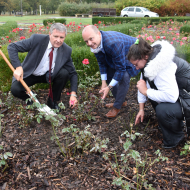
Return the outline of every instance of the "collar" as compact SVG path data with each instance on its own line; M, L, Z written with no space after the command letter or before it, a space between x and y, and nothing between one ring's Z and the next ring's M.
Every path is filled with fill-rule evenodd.
M47 49L49 50L50 49L53 47L50 41L49 41ZM58 48L54 48L54 49L56 52Z
M144 69L144 76L148 78L150 81L154 80L154 79L159 73L160 72L171 64L173 63L173 59L175 55L175 50L174 46L169 43L169 42L163 40L161 41L156 41L153 45L152 43L152 47L154 47L154 50L152 54L151 54L146 66Z

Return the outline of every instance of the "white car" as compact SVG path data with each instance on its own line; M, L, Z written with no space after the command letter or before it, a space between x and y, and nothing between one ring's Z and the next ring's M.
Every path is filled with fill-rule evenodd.
M159 17L159 15L157 13L153 12L152 12L149 10L143 7L128 7L124 8L121 12L121 17Z

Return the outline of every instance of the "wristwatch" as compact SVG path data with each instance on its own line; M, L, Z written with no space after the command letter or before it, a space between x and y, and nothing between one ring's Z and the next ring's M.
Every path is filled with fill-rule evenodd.
M112 90L113 86L110 86L108 85L109 90Z

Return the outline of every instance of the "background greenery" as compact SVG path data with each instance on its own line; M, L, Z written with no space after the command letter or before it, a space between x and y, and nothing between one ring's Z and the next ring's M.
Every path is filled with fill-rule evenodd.
M147 8L152 11L156 12L161 16L174 16L175 13L179 16L185 16L185 14L190 12L189 0L139 0L83 0L50 0L46 1L42 0L5 0L0 0L0 14L4 14L4 12L9 12L10 16L16 12L20 12L22 8L22 10L25 15L32 14L34 15L39 14L39 6L41 4L42 14L55 14L58 10L60 15L65 16L70 16L74 15L78 13L84 13L88 14L92 13L92 8L116 8L117 15L119 16L122 9L128 6L142 6Z
M78 72L80 79L81 80L85 80L85 76L83 71L85 66L82 63L83 59L88 59L90 63L88 69L86 66L85 71L88 76L94 76L99 70L98 64L96 59L93 53L91 53L90 48L86 46L85 42L82 38L82 33L80 30L79 32L69 33L65 39L65 43L72 47L72 57L75 67ZM144 25L144 19L141 19L137 20L132 20L130 21L135 23L127 23L112 25L107 26L103 26L103 21L99 25L99 29L105 31L109 31L109 30L121 32L128 35L133 36L137 36L138 33ZM0 55L0 85L2 90L6 91L10 89L11 82L12 76L12 72L8 67L2 57ZM181 46L177 47L177 50L182 57L185 58L189 63L190 61L190 45L188 46ZM11 22L8 22L0 27L3 32L3 27L7 28L8 27L10 23L10 28L13 26L11 25L16 26L16 21L15 23ZM19 53L19 58L22 63L24 59L27 54L28 53ZM8 59L7 45L6 45L2 47L2 50ZM186 24L185 26L184 24L185 29L181 30L181 32L182 32L186 31L189 36L190 31L186 29ZM44 85L36 85L39 87L44 89ZM104 19L110 19L108 18L101 18ZM145 22L147 22L147 19L145 19ZM96 79L100 81L100 78Z

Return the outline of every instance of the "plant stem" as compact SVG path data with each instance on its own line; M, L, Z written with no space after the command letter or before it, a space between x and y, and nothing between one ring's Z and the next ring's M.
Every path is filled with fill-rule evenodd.
M56 134L55 129L53 124L52 126L53 130L56 141L64 157L66 157L65 153L63 151L59 141ZM64 146L63 147L65 150Z

